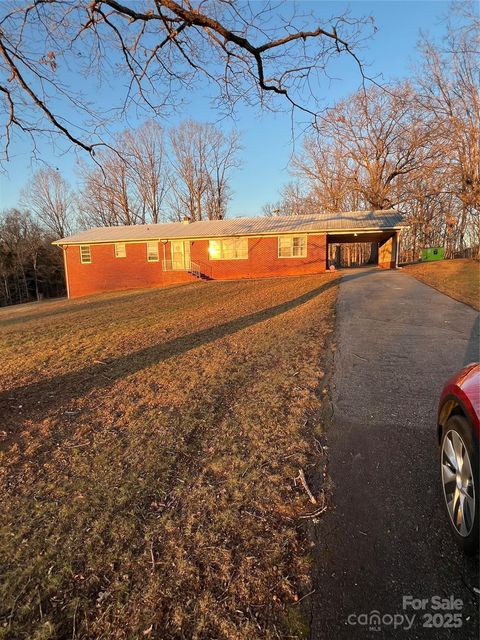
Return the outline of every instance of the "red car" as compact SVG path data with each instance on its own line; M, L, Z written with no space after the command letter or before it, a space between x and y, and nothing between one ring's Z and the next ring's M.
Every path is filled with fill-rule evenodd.
M479 477L480 402L480 364L470 364L453 377L445 386L441 395L438 413L438 436L441 452L441 477L446 507L453 533L457 541L466 553L471 554L478 550L479 540L479 496L480 492Z

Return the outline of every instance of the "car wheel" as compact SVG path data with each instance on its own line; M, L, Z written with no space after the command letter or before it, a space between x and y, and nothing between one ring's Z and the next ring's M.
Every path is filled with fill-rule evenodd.
M445 502L450 524L457 542L467 554L473 554L478 547L479 525L479 496L478 457L478 444L473 430L466 419L458 414L449 418L443 430L441 444L441 477Z

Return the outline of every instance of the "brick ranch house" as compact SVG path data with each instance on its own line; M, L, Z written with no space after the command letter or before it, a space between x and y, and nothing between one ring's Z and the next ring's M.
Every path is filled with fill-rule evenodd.
M332 243L363 242L376 243L378 247L378 266L382 268L395 268L398 262L399 235L403 226L401 213L393 210L381 210L295 216L281 216L157 224L93 228L53 242L63 248L68 296L72 298L110 291L162 286L198 279L236 279L308 274L323 272L328 268L328 245Z

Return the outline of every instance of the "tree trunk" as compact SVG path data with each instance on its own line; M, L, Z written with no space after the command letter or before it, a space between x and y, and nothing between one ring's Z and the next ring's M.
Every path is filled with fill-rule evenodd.
M34 273L34 278L35 292L37 303L40 299L38 285L37 264L37 258L35 257L32 264Z

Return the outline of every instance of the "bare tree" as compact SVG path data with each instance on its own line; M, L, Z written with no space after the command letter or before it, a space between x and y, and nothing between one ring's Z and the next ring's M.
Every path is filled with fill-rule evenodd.
M240 165L236 155L239 148L239 141L237 132L227 135L213 125L190 120L180 124L177 128L171 130L170 135L172 162L170 204L172 218L180 220L186 216L192 221L206 219L218 219L225 217L230 194L229 181L231 170Z
M39 222L52 232L56 238L61 238L70 234L74 225L74 195L69 185L63 176L55 169L49 167L38 170L22 192L21 199L21 204L32 212Z
M228 135L217 129L209 127L208 137L209 141L209 153L207 157L207 187L205 208L208 219L221 219L226 216L228 204L231 197L230 179L232 170L240 168L241 164L237 154L240 148L239 134L234 130Z
M442 48L425 39L421 42L424 62L417 74L417 83L419 87L419 101L425 111L434 114L437 145L444 162L444 180L443 191L449 191L461 201L462 211L458 221L461 247L464 243L469 217L474 223L480 213L480 38L472 20L456 28L451 22Z
M433 134L431 119L415 108L415 94L410 85L406 83L389 88L388 92L372 86L368 91L361 91L331 108L318 126L316 135L306 139L303 155L295 162L296 171L310 181L313 191L327 194L333 208L345 208L347 195L351 200L352 194L357 194L352 204L380 209L385 209L405 201L409 181L422 172L425 162L434 163L435 150L429 145Z
M359 209L359 193L354 187L356 167L349 160L348 154L335 142L323 141L319 135L305 137L302 153L295 156L292 161L292 171L308 189L308 198L311 202L311 206L318 211L335 212Z
M39 226L28 214L24 214L24 221L25 231L23 239L26 257L31 264L33 275L33 280L36 301L40 301L39 280L39 259L40 253L44 244L44 237Z
M135 131L127 130L120 137L118 147L122 149L122 154L126 162L126 172L129 177L141 208L140 218L143 223L148 222L157 223L166 217L163 207L169 184L169 173L170 167L166 157L166 142L162 127L153 121L149 121Z
M87 101L82 92L72 90L71 77L94 72L99 81L108 78L111 94L122 96L112 107L126 116L131 110L146 109L161 116L180 104L193 87L208 83L211 95L221 109L229 111L240 101L277 107L281 104L268 98L280 97L285 105L303 110L315 118L322 80L329 75L330 67L339 58L348 57L358 66L360 77L364 73L355 48L371 21L357 19L347 14L326 19L288 2L280 9L278 4L253 3L239 0L203 2L194 6L187 1L153 0L133 4L114 0L21 0L3 3L0 15L0 92L5 114L1 122L3 146L7 158L13 131L31 138L34 146L38 135L60 135L91 154L104 141L109 119L100 98L92 94Z
M92 169L84 166L82 170L82 190L79 202L81 221L84 226L101 226L130 225L144 222L142 218L142 206L132 179L133 165L126 158L127 154L120 155L111 148L98 153L98 159L100 166ZM118 137L117 144L121 145L123 135Z
M305 190L301 181L290 181L281 189L280 198L277 202L264 205L263 212L266 216L287 215L292 215L292 216L309 214L319 212L317 204L312 197L311 193Z
M14 267L11 254L3 236L3 229L4 221L0 215L0 275L2 282L2 286L0 294L0 305L8 305L12 303L12 295L10 289L10 281L11 277L14 272Z
M234 132L228 136L212 125L188 121L171 130L168 139L159 125L150 121L138 129L125 131L117 135L115 142L116 149L106 149L98 153L99 168L83 168L82 177L83 187L80 200L81 220L84 225L124 225L154 223L167 219L181 219L188 215L192 220L224 217L230 196L229 180L232 169L239 166L237 155L239 147L238 135Z
M108 170L104 172L97 170L92 170L83 165L81 171L81 190L79 196L79 222L82 227L97 226L112 226L122 224L123 220L119 216L115 204L115 199L111 192L111 188L108 184L109 176Z

